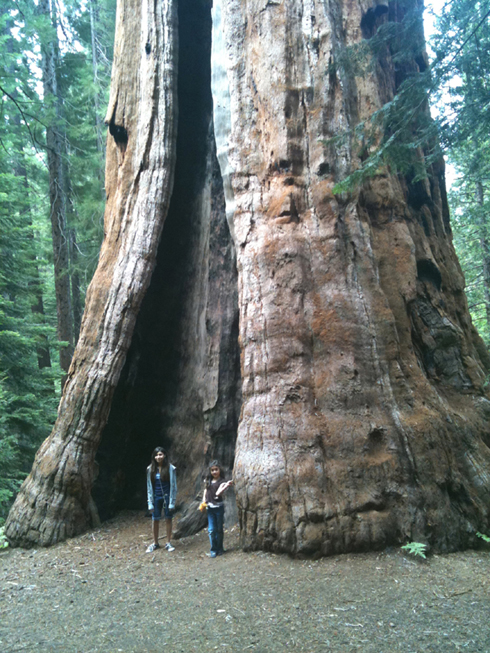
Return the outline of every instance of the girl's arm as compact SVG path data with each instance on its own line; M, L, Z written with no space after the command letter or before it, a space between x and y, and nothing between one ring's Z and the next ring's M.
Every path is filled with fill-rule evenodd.
M154 499L153 488L151 481L151 470L149 466L147 469L147 492L148 506L148 510L153 511L154 507L153 503Z
M226 492L233 483L233 480L228 480L230 481L220 484L220 485L216 493L216 496L218 496L225 492Z
M173 465L169 465L170 485L169 506L169 510L174 510L175 506L177 491L176 473L176 469Z
M199 511L203 512L205 511L207 507L206 498L206 491L207 489L205 487L204 491L202 501L198 508Z

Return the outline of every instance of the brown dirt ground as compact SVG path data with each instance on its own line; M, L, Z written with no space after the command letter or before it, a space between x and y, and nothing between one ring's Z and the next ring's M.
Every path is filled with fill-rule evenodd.
M246 553L239 550L237 527L225 532L226 555L213 560L206 557L208 544L206 532L177 541L173 554L162 549L148 555L144 550L150 539L150 520L137 513L123 513L99 529L49 549L29 550L7 550L0 555L0 653L27 651L70 653L121 652L125 653L182 652L309 652L417 653L490 652L489 551L475 551L430 557L426 563L406 556L400 551L340 556L318 560L298 560L262 552Z

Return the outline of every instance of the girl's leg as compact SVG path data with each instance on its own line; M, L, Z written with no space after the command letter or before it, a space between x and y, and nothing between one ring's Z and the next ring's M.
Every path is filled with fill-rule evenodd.
M162 508L160 500L156 500L155 503L152 516L152 526L153 540L153 544L147 548L147 554L152 552L159 547L158 538L159 540L159 521L161 517L161 510Z
M224 505L218 509L217 518L217 525L216 546L216 550L218 554L223 553L223 535L224 513Z
M208 518L208 530L210 542L210 547L211 553L217 554L217 540L216 542L217 534L217 522L216 509L212 508L208 508L207 512Z
M153 535L154 543L157 544L158 544L159 531L159 521L155 520L153 520L152 523L153 531Z
M172 512L168 509L169 503L169 495L168 491L165 495L163 504L164 506L164 510L166 525L166 529L167 543L164 547L169 551L173 551L175 550L171 543L172 533Z

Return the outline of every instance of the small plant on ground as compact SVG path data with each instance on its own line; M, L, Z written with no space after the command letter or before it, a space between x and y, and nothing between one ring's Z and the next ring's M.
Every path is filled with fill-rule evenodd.
M426 559L425 550L426 552L427 544L422 543L418 542L410 542L400 548L403 550L406 550L410 554L415 556L419 556Z
M489 543L490 543L490 537L486 535L479 532L476 533L477 537L478 537L484 540L484 542Z

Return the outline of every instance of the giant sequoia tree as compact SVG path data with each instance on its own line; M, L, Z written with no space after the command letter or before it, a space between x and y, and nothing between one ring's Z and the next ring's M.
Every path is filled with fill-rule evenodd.
M360 165L363 155L348 140L337 146L330 139L367 119L393 96L404 77L426 64L418 55L400 71L388 46L362 75L342 63L346 47L371 36L381 21L399 22L412 0L379 9L366 1L284 0L277 2L234 0L209 0L119 0L109 122L105 238L98 268L89 290L81 332L52 435L43 445L5 525L13 544L49 544L82 531L119 505L128 504L143 491L144 464L152 447L160 442L170 445L179 470L189 524L200 472L209 455L221 455L234 469L242 545L299 553L328 553L379 547L405 539L424 540L442 551L472 544L476 531L488 528L490 489L490 402L483 389L490 358L470 321L463 288L464 282L451 242L442 162L430 167L427 178L414 182L386 167L356 189L335 196L332 188Z

